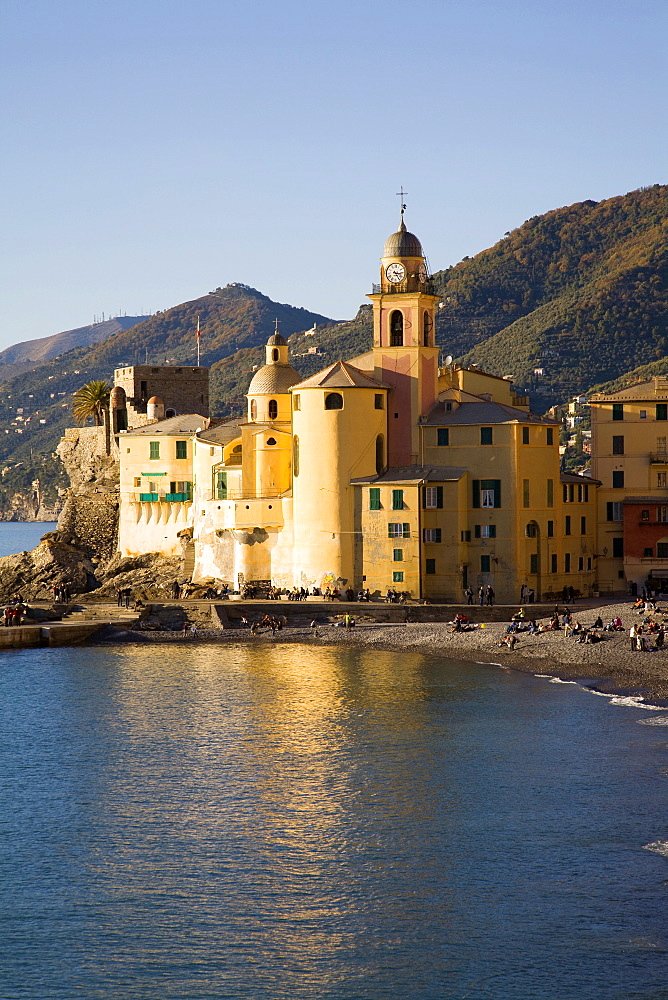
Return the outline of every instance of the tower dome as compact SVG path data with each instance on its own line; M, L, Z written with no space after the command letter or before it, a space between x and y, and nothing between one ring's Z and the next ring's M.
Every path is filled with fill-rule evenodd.
M287 342L285 338L280 334L276 332L269 338L267 342L267 346L287 346Z
M422 257L424 256L421 244L418 238L413 234L407 231L402 216L399 229L389 237L385 242L383 253L383 257Z

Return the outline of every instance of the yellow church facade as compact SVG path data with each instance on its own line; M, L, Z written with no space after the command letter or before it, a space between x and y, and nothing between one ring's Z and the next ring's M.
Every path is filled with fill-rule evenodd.
M380 280L371 293L374 319L373 347L364 355L336 363L306 380L290 365L287 342L278 332L267 341L265 362L249 383L245 419L201 426L191 434L191 492L187 510L187 529L177 533L192 545L193 581L224 581L236 589L259 582L276 586L406 592L417 599L461 602L465 590L491 587L498 602L517 602L522 585L534 591L537 600L569 587L588 595L595 577L596 485L590 478L560 474L557 423L532 414L527 397L518 397L508 381L478 370L451 366L439 369L434 333L437 303L420 241L406 229L402 215L400 226L386 241L380 263ZM159 433L160 421L143 429L121 451L122 508L139 502L130 496L129 484L142 479L134 451ZM121 554L133 552L142 531L120 531ZM139 524L136 510L122 510L121 524ZM151 532L151 549L160 532Z

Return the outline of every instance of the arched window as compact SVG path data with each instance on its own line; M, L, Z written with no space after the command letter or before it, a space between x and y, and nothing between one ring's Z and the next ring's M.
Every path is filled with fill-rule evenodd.
M335 392L333 393L329 393L325 398L325 409L330 410L337 410L343 408L343 398L341 394Z
M266 442L267 446L272 446L276 445L276 439L272 437L269 437Z
M376 472L379 476L384 471L385 465L384 436L381 434L376 437Z
M403 315L398 309L392 312L390 319L390 346L403 346Z
M296 478L299 476L299 440L298 436L294 436L293 441L293 474Z
M169 408L165 410L165 419L173 417L177 415L176 410L172 408Z
M429 312L425 311L423 315L423 346L427 347L431 346L432 321Z
M275 347L272 351L272 358L275 362L279 360L279 350Z
M253 399L250 403L250 419L254 422L257 418L257 402Z
M278 411L278 406L277 401L273 399L269 401L268 407L268 411L269 419L274 421L277 417Z

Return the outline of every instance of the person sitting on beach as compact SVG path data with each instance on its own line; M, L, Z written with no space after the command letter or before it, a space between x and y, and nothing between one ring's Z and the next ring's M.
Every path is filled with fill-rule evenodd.
M529 622L528 629L529 633L534 634L538 633L538 627L536 622L533 618Z
M601 637L596 630L592 628L591 630L588 630L584 639L585 643L589 644L594 643L601 641Z
M612 621L614 628L618 630L623 630L624 628L621 618L617 615Z
M603 621L601 616L599 615L595 621L593 627L598 629L603 628Z
M564 626L564 638L569 638L571 634L573 631L573 627L571 623L567 622Z
M637 598L633 605L633 609L636 610L642 609L644 606L644 600L645 599Z
M655 643L655 648L658 650L663 649L664 645L664 640L665 636L663 628L659 628L656 636Z
M513 621L523 621L526 616L525 611L522 606L519 610L512 618Z
M506 634L510 634L518 632L518 621L514 620L506 627Z
M559 614L555 611L550 623L550 628L553 630L560 630Z

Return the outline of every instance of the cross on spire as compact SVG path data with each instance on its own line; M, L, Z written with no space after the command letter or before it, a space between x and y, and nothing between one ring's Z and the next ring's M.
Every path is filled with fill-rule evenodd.
M279 319L277 318L275 318L275 329L274 333L277 334L278 334Z
M405 197L408 193L403 190L403 186L401 186L400 191L395 194L400 197L401 201L400 200L401 214L402 218L407 205L403 202Z

